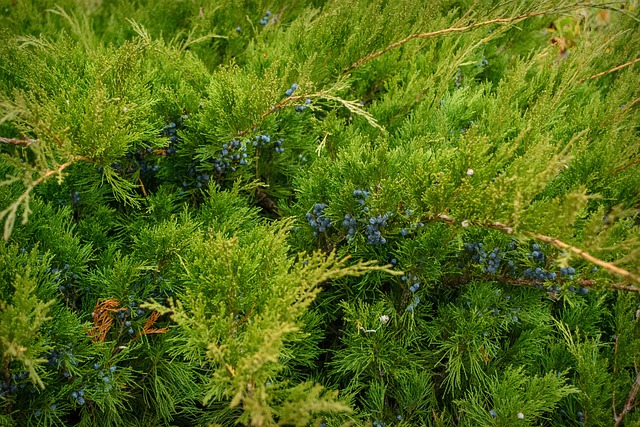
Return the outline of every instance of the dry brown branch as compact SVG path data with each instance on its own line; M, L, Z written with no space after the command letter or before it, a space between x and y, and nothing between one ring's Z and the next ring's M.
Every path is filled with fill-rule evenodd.
M25 147L26 147L36 142L36 140L30 139L23 140L25 139L10 138L0 137L0 143L14 145Z
M582 4L577 4L570 7L551 9L537 12L533 12L526 14L513 17L503 18L497 18L490 20L471 24L466 26L456 27L451 27L426 33L418 33L412 34L390 45L379 51L371 53L365 57L353 63L345 72L352 70L371 60L380 56L414 39L423 39L458 32L463 32L487 25L513 23L534 17L557 13L568 10L572 7L587 6Z
M616 174L636 164L639 164L640 162L640 158L634 161L627 164L614 170L612 173L612 174Z
M584 78L578 81L578 83L582 83L588 80L590 80L598 78L611 73L627 67L632 65L638 62L640 62L640 58L628 62L617 66L610 69L593 75L587 78Z
M94 327L90 333L94 342L99 341L103 343L113 324L113 318L112 313L119 311L119 302L115 300L109 299L102 302L97 302L92 315L94 322Z
M637 374L636 379L631 389L627 400L622 412L619 415L615 416L615 424L616 427L620 426L624 418L628 412L632 411L635 407L635 399L640 388L640 374ZM615 409L613 414L615 415Z
M166 333L168 330L168 328L153 328L153 326L157 320L160 316L159 312L154 310L149 318L143 327L142 331L140 331L133 340L134 341L138 339L141 335L155 334Z
M147 197L147 193L143 182L141 178L142 177L138 177L138 181L139 181L142 193L145 198Z

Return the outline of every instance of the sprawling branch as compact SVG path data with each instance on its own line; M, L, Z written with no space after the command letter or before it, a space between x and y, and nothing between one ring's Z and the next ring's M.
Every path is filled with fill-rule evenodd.
M570 6L534 12L512 17L498 18L471 24L466 26L451 27L435 31L424 33L418 33L412 34L386 47L379 51L371 53L355 62L345 70L347 72L360 66L365 63L386 53L414 39L424 39L452 33L463 32L475 29L481 27L493 24L499 24L516 23L534 17L552 14L559 13L579 7L598 7L597 5L593 5L581 3L577 3Z
M638 62L640 62L640 58L636 59L628 62L617 66L610 69L593 75L587 78L584 78L578 81L578 83L582 83L588 80L590 80L595 79L614 72L622 69L632 65Z
M15 145L19 146L26 147L30 145L35 142L36 142L36 140L30 139L23 140L23 139L12 138L0 137L0 143L4 144Z
M640 388L640 373L636 375L636 379L631 389L627 400L622 412L618 415L615 415L615 409L614 407L615 425L616 427L620 426L626 414L635 408L635 399Z
M630 281L640 283L640 277L624 269L617 266L612 263L601 260L586 252L570 245L558 239L535 232L523 231L521 233L533 238L549 243L558 248L564 250L569 250L586 260L622 278L626 281ZM478 224L483 227L496 229L504 232L511 235L515 232L513 228L505 224L498 222L488 222L484 224ZM614 284L608 286L608 288L618 290L636 292L640 292L640 288L623 284ZM457 223L456 219L443 214L435 216L426 220L437 221L442 221L450 224ZM460 223L464 228L469 225L467 221L463 221Z

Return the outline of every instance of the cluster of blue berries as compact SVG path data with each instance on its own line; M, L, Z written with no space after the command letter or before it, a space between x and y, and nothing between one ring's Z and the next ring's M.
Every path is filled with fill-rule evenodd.
M460 89L462 87L462 83L463 79L462 72L460 68L458 68L456 74L454 85L456 89Z
M78 361L72 350L73 346L70 342L64 350L59 350L53 349L46 355L48 363L48 366L52 367L57 368L62 365L63 362L66 361L73 366L78 366ZM63 372L63 376L68 379L71 375L69 371L65 369Z
M503 258L503 252L498 248L494 248L489 254L485 249L483 243L473 242L471 243L465 243L464 248L471 253L471 260L478 264L482 265L482 271L491 274L497 274ZM512 262L509 267L516 266Z
M73 391L71 394L72 399L79 405L81 406L85 404L85 398L84 400L85 391L82 389L77 391Z
M345 214L344 219L342 223L343 227L347 228L349 230L347 231L349 236L354 236L356 231L357 225L357 220L349 214Z
M419 296L414 296L412 302L406 307L406 311L412 312L417 306L420 302L421 301Z
M385 427L386 425L387 424L383 421L374 420L373 423L373 427Z
M140 174L153 175L161 169L161 165L152 165L146 161L145 156L152 153L153 151L151 147L144 149L138 149L133 153L129 151L126 155L127 158L136 160L136 164L131 164L124 173L131 174L138 170L140 171Z
M69 264L65 264L62 269L54 268L47 268L46 272L53 275L53 283L58 284L58 290L63 293L67 292L72 291L76 288L76 284L79 279L79 276L71 270ZM88 288L84 288L84 290L88 290Z
M297 83L293 83L290 87L290 88L285 91L286 96L288 97L292 96L293 92L298 88L298 84Z
M25 388L24 380L28 379L28 372L12 373L9 381L3 381L0 385L0 397L4 397L8 394L12 395Z
M114 377L113 373L114 374L118 368L114 365L109 367L107 371L99 370L101 367L99 363L94 363L93 367L95 371L99 369L98 376L104 384L104 391L109 391L112 389L112 385Z
M551 282L562 279L572 280L577 271L572 267L562 267L557 272L551 271L546 268L547 258L539 244L533 244L530 252L524 253L525 256L533 266L530 265L522 271L522 277L537 282ZM464 248L471 254L471 261L483 266L483 272L493 274L500 274L501 263L504 259L504 252L498 248L494 248L489 254L484 248L482 243L473 242L464 244ZM505 272L513 276L517 275L518 269L515 260L506 260L507 269ZM589 289L585 287L568 286L568 292L583 295L588 293ZM563 292L560 286L554 285L546 288L547 291L557 294ZM508 245L508 250L512 252L517 250L514 241ZM536 283L535 287L541 290L545 287L540 283ZM594 273L598 270L595 266L590 272ZM459 263L461 267L465 264Z
M311 100L308 98L306 98L305 101L305 105L296 106L295 109L297 113L304 112L302 111L306 110L307 106L311 104Z
M79 203L81 199L79 193L76 191L70 195L72 199L73 205L75 205Z
M356 198L358 204L360 205L364 205L366 201L366 199L370 196L370 192L369 192L365 190L356 189L353 193L353 197Z
M253 140L253 146L256 147L261 147L271 142L271 140L270 136L265 134L266 135L256 135Z
M418 277L410 273L407 274L402 276L401 279L403 282L407 284L410 292L413 293L417 292L420 286L420 281Z
M271 12L267 10L264 16L259 22L262 25L267 25L271 16Z
M324 216L324 209L328 206L325 204L319 203L314 205L312 213L306 213L306 218L308 222L314 229L314 234L315 236L326 231L333 226L332 225L330 219Z
M481 59L477 65L477 66L482 67L487 66L488 64L487 58L486 60L484 53L483 55L482 53L481 58Z
M281 138L275 142L275 152L279 153L283 153L284 152L284 148L282 146L282 142L283 144L284 140L285 139Z
M530 279L540 281L554 281L557 277L557 273L548 271L541 267L537 267L533 268L529 267L523 271L523 276Z
M374 217L369 218L369 223L366 229L367 240L370 245L381 245L386 244L386 240L381 234L381 228L387 226L387 220L390 215L386 213L383 215L378 215Z
M212 159L215 171L219 174L223 174L229 170L233 173L238 165L246 165L247 163L246 145L242 144L239 140L234 139L228 143L223 144L218 158Z
M176 146L180 139L177 133L178 126L182 124L188 117L187 115L183 115L178 121L178 124L171 122L164 127L162 131L162 136L167 137L169 142L169 145L163 154L170 155L174 154L177 150Z

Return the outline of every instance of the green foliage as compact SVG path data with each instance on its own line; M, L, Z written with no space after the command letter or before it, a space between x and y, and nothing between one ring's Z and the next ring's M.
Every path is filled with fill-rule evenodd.
M151 426L528 425L565 426L636 425L640 420L635 404L639 381L636 364L640 351L640 172L640 78L637 50L640 41L638 1L579 3L543 1L274 1L0 1L0 213L5 235L0 245L0 426Z

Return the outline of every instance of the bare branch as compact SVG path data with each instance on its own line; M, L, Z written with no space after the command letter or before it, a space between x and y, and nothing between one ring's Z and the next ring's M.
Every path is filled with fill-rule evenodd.
M599 259L582 250L572 246L558 239L537 233L526 231L522 231L521 233L545 242L549 243L558 248L565 250L569 250L586 260L603 268L613 274L621 277L626 280L640 283L640 277L628 271L613 264ZM483 227L497 229L511 235L516 231L511 227L499 222L490 222L492 223L478 224ZM640 292L640 288L622 284L613 284L606 287L612 289L631 292ZM429 220L438 220L446 222L450 224L457 222L454 218L442 214L432 218L426 218ZM464 220L461 224L465 227Z
M593 75L587 78L584 78L578 81L578 83L582 83L588 80L590 80L595 79L614 72L632 65L638 62L640 62L640 58L628 62L617 66L606 71L601 72Z
M627 280L633 281L640 284L640 277L611 263L603 261L595 257L584 251L569 245L557 239L537 233L526 232L531 236L551 244L561 249L568 249L583 258L605 269L610 272Z
M21 140L23 139L0 137L0 143L14 145L23 146L21 147L26 147L37 141L33 139Z
M635 399L640 387L640 374L637 374L636 379L631 389L627 400L625 406L622 411L619 415L615 416L615 425L616 427L620 426L626 414L631 411L635 408Z
M360 66L365 63L386 53L414 39L424 39L452 33L469 31L479 27L494 24L502 24L519 22L529 18L563 12L578 7L599 7L596 5L590 5L579 3L574 4L574 5L562 8L558 8L535 12L530 13L513 17L501 18L496 18L491 20L474 23L470 25L458 27L451 27L426 33L418 33L412 34L390 45L379 51L370 53L369 55L353 63L350 67L344 71L347 72Z

